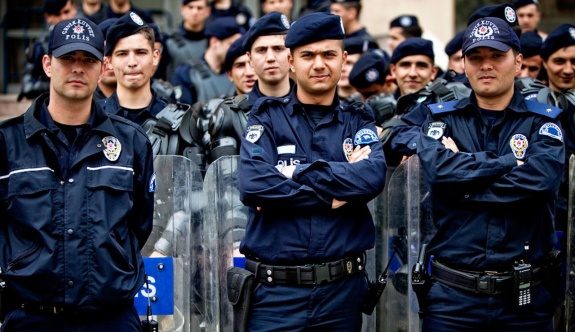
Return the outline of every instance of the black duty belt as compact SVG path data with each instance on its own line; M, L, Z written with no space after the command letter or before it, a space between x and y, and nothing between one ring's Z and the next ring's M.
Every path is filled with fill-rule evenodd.
M246 259L246 264L245 268L256 275L256 280L261 283L268 284L301 285L315 285L333 281L364 270L365 264L365 254L361 254L348 257L336 261L319 264L312 264L297 266L278 266L265 264L254 260Z
M118 310L127 308L134 305L133 299L132 301L120 302L100 310L82 311L78 310L78 308L67 306L49 305L25 302L21 302L17 307L27 311L46 314L59 315L66 315L99 314L104 314L108 313L117 312ZM10 309L15 309L15 306L11 306Z
M431 273L432 278L442 283L464 290L482 294L487 294L492 295L508 293L515 291L513 272L483 272L483 273L458 270L447 267L436 260L432 260ZM542 269L539 267L535 267L532 273L532 286L539 284L542 280Z

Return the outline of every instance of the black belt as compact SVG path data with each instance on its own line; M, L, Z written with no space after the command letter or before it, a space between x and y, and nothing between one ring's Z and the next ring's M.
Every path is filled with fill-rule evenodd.
M311 264L299 266L279 266L264 264L253 260L247 259L245 268L256 275L256 280L261 283L268 284L303 285L315 285L336 280L364 270L365 264L365 254L360 254L331 262L319 264Z
M106 309L83 311L79 310L76 307L46 304L41 304L26 302L21 302L17 307L27 311L46 314L59 315L77 315L88 314L86 315L95 314L103 314L112 312L116 312L121 309L124 309L128 307L132 307L134 304L133 300L115 304L105 308ZM15 308L13 305L11 308Z
M514 278L512 272L490 272L478 273L453 269L446 266L433 259L431 273L432 278L442 283L464 290L482 294L487 294L491 295L507 293L514 291ZM532 286L539 284L542 280L542 270L539 266L532 270Z

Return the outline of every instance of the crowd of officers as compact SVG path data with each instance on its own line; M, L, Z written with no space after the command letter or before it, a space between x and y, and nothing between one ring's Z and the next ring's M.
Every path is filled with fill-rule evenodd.
M548 253L557 241L555 230L566 231L568 187L566 165L575 148L575 25L563 24L547 34L537 29L541 16L538 0L522 0L479 8L469 17L467 29L456 34L443 50L450 61L443 70L436 65L437 50L432 41L422 38L423 30L415 15L402 15L390 21L387 45L380 45L359 21L362 6L359 0L310 1L295 17L292 0L261 0L261 17L257 20L248 8L231 0L181 0L182 24L173 31L160 31L150 13L133 5L129 0L110 0L107 6L100 1L46 0L44 10L50 30L34 46L20 97L33 99L51 84L42 67L42 56L47 53L51 29L64 19L88 19L97 24L105 39L104 68L93 98L106 113L125 118L141 126L152 143L153 154L184 154L204 170L220 156L241 154L241 166L248 175L240 181L242 198L251 209L246 238L242 243L242 252L258 266L265 263L272 267L346 261L350 257L349 274L362 269L362 253L374 244L364 204L386 177L365 177L384 157L364 146L382 148L388 170L392 170L411 155L419 154L426 179L430 183L438 232L429 245L430 254L435 256L432 275L437 275L427 297L429 303L420 303L425 331L467 330L552 331L557 295L545 290ZM303 291L291 293L267 288L259 291L251 330L263 331L278 326L273 318L284 304L274 302L274 296L293 303L317 297L337 324L316 324L317 328L357 330L362 319L339 312L345 305L327 305L322 295ZM325 58L341 56L321 49L324 40L341 40L346 54L337 75L336 100L327 101L303 76L303 62L319 53ZM531 264L531 306L515 306L514 286L506 273L522 258ZM292 219L266 211L267 204L287 213L285 204L271 203L279 197L312 212L311 231L289 223L306 219L300 215ZM341 134L342 128L324 119L330 113L359 130L333 147L326 143ZM365 292L351 292L323 290L339 304L354 303L358 313L362 304L351 301ZM488 290L467 290L462 273L473 279L498 278ZM263 165L271 148L279 161L273 167L289 180L275 181ZM351 168L337 166L328 159L343 150ZM284 231L303 238L268 237L279 230L270 221L282 222ZM292 312L298 319L282 327L289 331L309 319ZM362 213L357 225L346 224L342 217ZM333 188L349 194L347 201L337 200ZM284 118L300 131L296 132L277 122ZM339 16L337 21L317 15L325 11ZM317 212L328 205L343 214ZM313 313L314 321L321 322L322 310ZM346 239L337 232L361 236ZM317 30L304 29L300 20ZM354 287L366 286L354 279ZM313 232L326 232L325 239ZM314 130L303 129L309 122Z

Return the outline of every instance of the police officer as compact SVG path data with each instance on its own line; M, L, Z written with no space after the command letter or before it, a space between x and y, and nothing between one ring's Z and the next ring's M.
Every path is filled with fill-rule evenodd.
M543 69L542 59L540 55L541 53L541 48L543 41L539 34L533 31L522 32L520 39L521 48L523 56L523 61L521 70L517 77L521 78L524 77L528 77L541 80L547 82L545 69Z
M371 40L375 42L372 36L368 32L365 27L362 26L359 20L362 7L360 0L331 0L330 12L341 17L346 35L345 38L356 37L360 37Z
M559 118L561 110L548 105L526 101L514 86L514 77L521 67L520 42L513 30L502 19L489 17L474 21L465 31L463 47L466 74L474 92L469 98L429 106L431 113L422 127L421 140L417 151L425 179L430 185L434 222L438 229L428 244L427 256L434 256L431 269L431 288L420 305L423 315L423 331L552 331L553 299L548 289L553 283L547 283L548 274L553 274L548 265L547 255L557 240L553 224L555 197L561 180L565 150Z
M357 101L362 101L361 96L352 85L349 80L349 76L355 64L362 55L374 50L379 49L377 44L370 40L360 37L344 38L344 49L347 53L347 58L341 73L341 76L337 86L338 88L338 95L343 103L351 103ZM390 58L386 55L388 54L381 53L382 56L387 56L387 60ZM384 52L380 50L379 52Z
M1 277L4 283L2 331L140 331L142 326L132 301L145 279L144 267L140 252L152 229L155 182L151 145L141 128L120 117L108 115L92 101L92 96L102 69L104 38L97 26L88 19L62 20L54 27L43 63L46 74L50 77L50 93L40 96L23 115L3 122L0 126L0 211L2 217L0 256Z
M298 83L287 98L261 98L253 107L248 123L247 133L242 141L239 166L240 199L250 208L249 222L239 250L248 257L245 268L255 273L258 285L253 295L248 331L283 331L306 330L339 331L360 331L362 323L361 307L367 290L367 282L363 272L365 261L364 251L373 247L375 240L374 224L366 204L381 192L384 184L386 167L381 146L377 138L373 116L370 109L361 103L351 105L344 109L339 103L336 86L346 55L343 49L344 33L339 16L325 13L312 13L292 24L284 45L291 49L290 64Z
M108 113L120 115L141 125L147 120L156 116L168 103L164 100L158 98L150 87L150 81L159 62L159 51L154 50L154 32L135 12L128 12L109 27L106 37L106 55L108 59L108 64L114 71L117 82L117 88L113 95L99 103Z
M393 53L398 45L404 41L409 38L416 37L421 37L423 32L419 24L417 16L412 15L402 15L395 18L390 22L388 35L387 40L387 45L391 53Z
M240 39L236 40L229 48L225 58L222 70L225 71L229 79L235 86L235 96L249 93L253 88L257 81L257 76L246 52L243 45L246 35L243 35Z
M391 95L395 89L395 84L391 81L387 79L388 75L388 66L389 64L381 52L373 51L365 54L360 57L349 74L349 82L361 95L364 101L373 96L383 94ZM381 124L377 120L377 113L376 116L376 124Z
M107 18L120 18L126 14L126 13L133 12L140 16L143 21L147 23L154 23L151 13L148 11L132 5L131 0L110 0L108 5L104 9L105 14Z
M108 98L116 91L117 83L113 68L105 63L109 60L105 57L104 58L103 73L99 81L93 96L94 101L98 102L101 100ZM106 36L107 31L112 24L118 19L116 18L110 18L105 20L98 24L99 29L102 31L103 36Z
M454 36L448 43L445 48L445 52L449 58L447 69L456 73L457 74L464 74L464 66L463 57L461 53L463 37L463 30Z
M49 80L44 72L42 64L42 59L47 50L50 34L54 25L63 20L72 18L78 16L77 8L72 0L45 0L43 10L48 29L42 33L32 46L26 50L27 56L21 90L17 98L19 102L22 98L33 99L43 93L48 92L49 88Z
M208 47L202 58L198 60L191 60L184 64L177 67L175 72L171 80L171 85L182 87L182 96L179 101L187 104L204 103L214 98L219 98L227 96L233 93L234 88L222 68L226 53L232 43L242 35L246 31L231 17L224 17L213 20L207 25L205 33L208 39Z
M537 0L515 0L513 2L518 18L518 22L523 32L532 31L536 32L543 40L547 37L547 33L542 31L538 30L538 26L541 20L542 13L541 13L539 1Z
M211 13L211 8L207 0L183 0L180 11L182 18L182 23L172 36L166 39L167 71L167 80L171 79L176 67L185 63L191 59L201 59L208 46L208 39L205 34L206 23Z

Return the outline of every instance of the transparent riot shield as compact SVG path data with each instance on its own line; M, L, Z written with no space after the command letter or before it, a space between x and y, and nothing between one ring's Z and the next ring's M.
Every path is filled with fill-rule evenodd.
M431 213L431 204L427 187L421 173L418 156L411 157L396 168L389 180L386 191L387 197L381 198L379 202L387 204L382 207L385 217L383 221L382 232L381 256L385 261L385 266L389 261L388 282L380 302L378 326L378 331L419 331L418 303L417 298L411 287L411 269L417 261L421 244L428 243L435 230Z
M224 156L212 163L207 170L204 181L204 193L207 200L205 215L205 255L207 263L205 271L206 281L205 295L206 301L206 331L232 331L233 321L232 307L227 298L226 272L232 266L245 267L245 259L239 252L239 245L244 236L248 213L247 209L239 200L237 165L240 156Z
M155 196L153 230L142 251L148 279L135 298L136 307L140 315L145 319L149 306L154 319L158 322L159 331L192 331L190 323L190 293L190 281L193 275L191 251L191 237L192 225L201 219L202 193L202 180L199 170L189 159L179 156L156 156L154 160L157 186Z
M571 155L569 162L569 185L568 208L568 216L566 240L567 241L566 260L566 277L567 281L566 286L565 311L566 331L575 331L575 225L574 227L575 214L575 156Z

